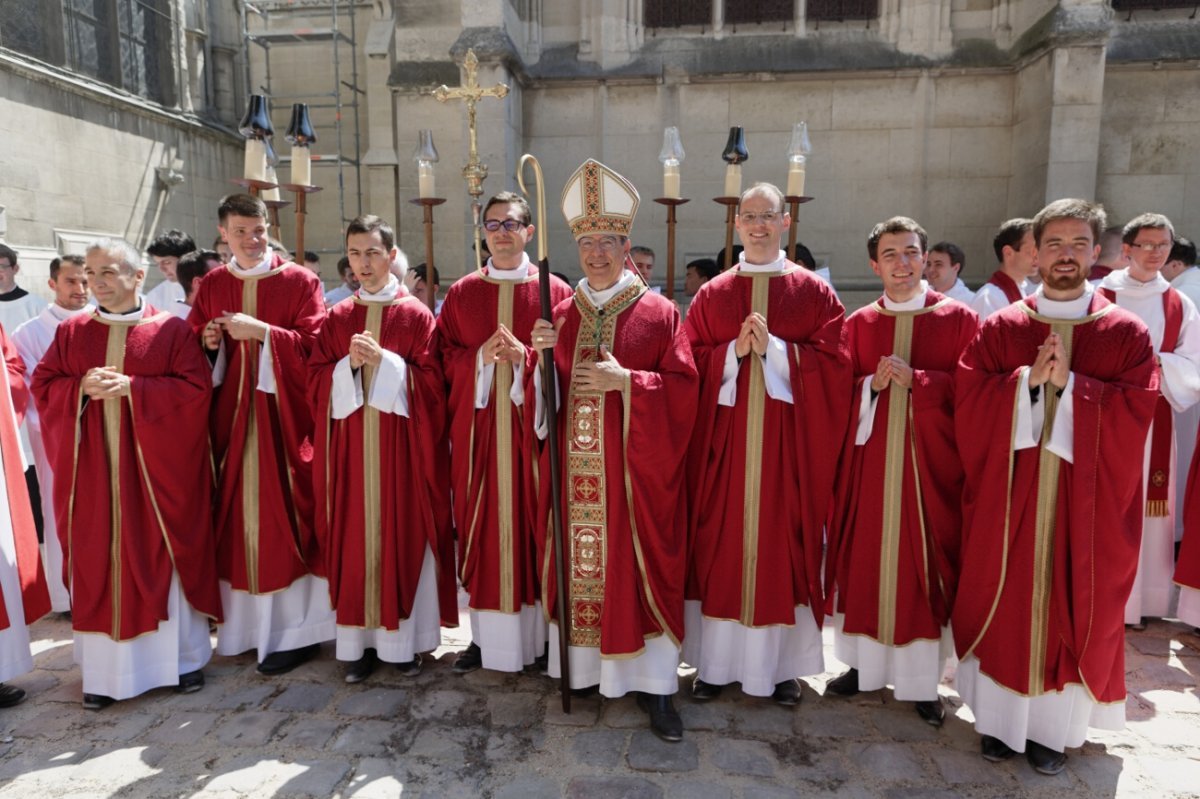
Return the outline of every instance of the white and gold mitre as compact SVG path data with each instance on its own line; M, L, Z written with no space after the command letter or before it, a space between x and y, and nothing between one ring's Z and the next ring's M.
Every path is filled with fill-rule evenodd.
M591 234L610 234L628 236L640 202L639 194L633 184L612 169L590 158L582 164L568 180L562 195L562 211L575 239Z

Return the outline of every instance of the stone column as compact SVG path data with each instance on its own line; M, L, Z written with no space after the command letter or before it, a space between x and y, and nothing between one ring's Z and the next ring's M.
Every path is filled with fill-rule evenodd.
M389 8L387 16L372 20L368 28L364 48L366 65L363 83L369 100L366 104L366 151L361 160L366 171L364 191L364 206L399 228L401 221L398 192L398 158L394 123L396 101L389 85L389 78L396 59L395 44L395 22Z

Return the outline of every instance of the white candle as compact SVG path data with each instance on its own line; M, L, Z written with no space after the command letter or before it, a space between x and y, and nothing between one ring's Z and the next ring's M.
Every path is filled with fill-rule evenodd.
M431 198L435 196L435 177L432 162L422 160L418 162L419 198Z
M663 182L663 197L671 199L681 199L681 192L679 162L669 159L664 163Z
M311 156L310 149L305 146L292 146L291 174L292 183L307 186L311 185Z
M266 166L266 150L265 141L261 139L249 138L246 142L244 169L244 178L251 180L265 180Z
M740 197L742 181L741 168L741 164L729 164L725 173L724 190L724 196L729 197Z
M272 188L266 189L262 192L261 197L264 201L279 201L281 197L279 188L276 186ZM268 166L266 169L266 175L265 180L270 183L278 183L274 166Z
M799 156L793 156L789 161L789 168L786 194L789 196L804 196L806 169L805 156L801 155Z

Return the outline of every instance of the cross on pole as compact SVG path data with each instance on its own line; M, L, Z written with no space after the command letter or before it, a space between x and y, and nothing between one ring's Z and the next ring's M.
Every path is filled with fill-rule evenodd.
M463 100L467 106L469 138L469 154L468 161L462 172L464 178L467 182L469 194L477 200L482 194L482 183L488 173L487 166L479 162L477 146L476 107L477 102L485 97L505 98L509 91L508 85L500 83L488 88L481 88L477 82L478 60L473 50L469 48L464 62L465 76L462 86L453 88L443 85L433 90L432 94L440 102L446 102L450 100Z

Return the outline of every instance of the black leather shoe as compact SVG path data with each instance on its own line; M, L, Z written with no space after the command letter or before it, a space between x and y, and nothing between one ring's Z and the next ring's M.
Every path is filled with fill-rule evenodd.
M683 734L683 727L681 717L674 707L671 696L665 695L655 695L639 692L637 698L639 707L649 714L651 730L661 739L668 742L678 742L682 740Z
M598 695L599 693L599 687L597 683L583 688L575 688L570 690L572 696L580 698L586 698Z
M548 642L542 654L534 659L533 667L541 676L548 676L549 672L549 659Z
M692 685L691 694L694 699L700 701L706 701L717 698L721 694L723 686L710 683L704 681L696 676Z
M482 668L482 660L481 649L476 643L472 642L467 649L463 650L456 659L451 668L454 673L461 674L465 674Z
M320 649L320 644L313 644L298 649L277 651L267 656L257 667L258 672L265 675L277 675L287 673L316 656Z
M185 694L197 692L203 688L205 684L205 678L202 670L196 670L182 675L180 675L178 684L175 689L176 692Z
M1066 752L1059 752L1033 741L1026 741L1026 754L1028 762L1036 772L1049 776L1057 775L1064 769L1067 758Z
M1016 752L999 739L988 735L981 736L981 753L984 759L990 762L1001 762L1009 759L1014 756Z
M414 658L409 661L397 664L397 669L402 676L409 677L414 677L420 674L422 669L423 659L421 653L414 653Z
M825 691L825 695L832 694L847 697L856 695L859 691L858 680L858 672L854 667L843 674L827 683Z
M114 704L115 700L111 697L96 694L84 693L82 705L84 709L93 710L100 710Z
M801 702L801 687L798 680L794 679L790 679L777 684L771 698L777 704L788 707L796 706Z
M14 706L21 703L26 697L26 692L21 688L0 683L0 708L6 708Z
M915 709L920 718L932 726L937 727L943 726L945 714L945 709L943 704L940 699L929 701L919 701L915 703Z
M1141 632L1147 630L1148 620L1146 617L1141 617L1138 623L1125 625L1129 631Z
M377 660L376 650L372 648L367 648L359 659L349 663L346 667L344 677L346 683L354 684L366 680L374 671L377 665Z

